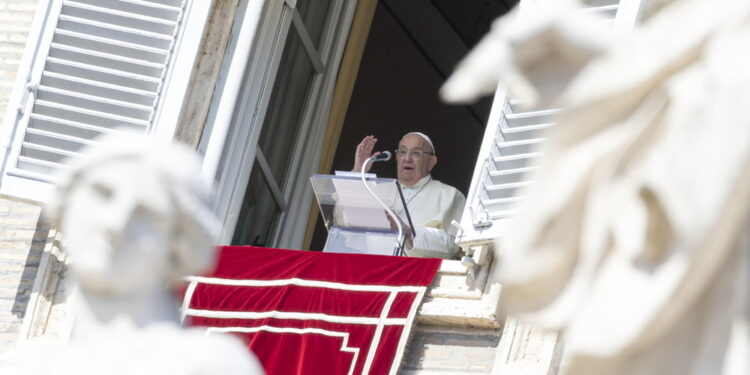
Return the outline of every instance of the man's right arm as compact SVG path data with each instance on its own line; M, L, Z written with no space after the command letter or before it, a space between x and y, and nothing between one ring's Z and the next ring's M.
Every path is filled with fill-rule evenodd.
M453 189L453 193L448 206L444 207L443 216L422 225L415 225L415 229L416 235L413 241L414 248L407 254L411 256L434 257L439 257L445 259L450 259L454 257L459 250L459 246L455 244L455 238L456 230L450 224L452 220L459 220L465 204L465 197L457 190Z
M454 237L445 232L443 229L428 227L420 225L415 225L415 229L416 235L413 240L413 247L411 251L407 251L407 255L411 256L428 257L436 257L445 259L449 259L453 258L459 249L455 242Z

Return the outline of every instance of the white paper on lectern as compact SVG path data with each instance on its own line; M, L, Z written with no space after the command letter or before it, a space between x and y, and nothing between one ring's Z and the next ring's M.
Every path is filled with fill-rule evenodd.
M390 229L391 225L387 219L384 208L372 197L364 187L362 181L356 180L333 179L332 181L338 196L337 209L341 216L340 217L347 226L354 227L372 228L381 229ZM378 193L378 186L375 182L369 181L367 183L371 190Z

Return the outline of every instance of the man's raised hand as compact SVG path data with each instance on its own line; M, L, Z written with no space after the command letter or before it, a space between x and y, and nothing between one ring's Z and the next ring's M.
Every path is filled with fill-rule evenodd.
M373 135L369 135L365 137L357 147L355 152L354 165L353 171L360 172L365 161L372 156L380 154L380 152L373 153L374 147L378 140ZM369 164L364 172L368 172L373 164Z

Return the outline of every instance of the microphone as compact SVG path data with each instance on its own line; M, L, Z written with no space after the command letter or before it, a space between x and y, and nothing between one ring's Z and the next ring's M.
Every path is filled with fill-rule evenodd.
M370 157L370 160L374 162L377 161L387 161L391 159L392 155L390 151L383 151L383 152L375 156Z
M386 212L396 224L398 231L398 235L396 241L396 245L393 254L396 256L400 254L404 255L403 248L403 244L406 238L404 234L402 225L399 219L393 212L372 190L368 185L366 181L365 171L368 164L377 161L389 161L392 155L390 151L383 151L383 152L367 159L363 164L360 171L361 175L360 178L365 188L372 197L384 208Z

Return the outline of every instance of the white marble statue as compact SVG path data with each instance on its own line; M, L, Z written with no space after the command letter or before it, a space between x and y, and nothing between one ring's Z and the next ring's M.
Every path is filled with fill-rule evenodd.
M207 271L215 257L213 249L218 233L218 223L211 209L212 193L209 184L201 178L199 158L185 146L160 142L144 137L125 134L104 139L73 166L60 183L57 196L48 211L58 219L64 247L72 260L71 268L78 283L74 332L68 344L33 343L8 357L0 373L51 374L262 374L262 368L240 340L229 336L207 334L201 329L184 329L179 326L178 298L168 286L177 283L182 277Z
M644 0L641 24L630 33L617 35L601 31L590 15L564 9L573 3L500 19L444 86L442 96L453 101L466 101L493 90L499 79L530 104L552 104L566 108L557 127L550 131L540 169L519 216L501 242L497 275L503 287L501 304L512 313L536 325L561 332L565 350L562 371L572 374L750 374L750 225L750 109L750 3L746 0Z

